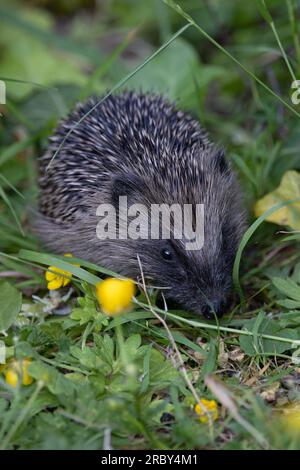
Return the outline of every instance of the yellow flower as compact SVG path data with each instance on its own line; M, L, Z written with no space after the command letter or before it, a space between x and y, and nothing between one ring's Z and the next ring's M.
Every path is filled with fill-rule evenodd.
M113 278L109 278L101 282L96 285L96 296L99 303L102 309L106 314L111 316L118 315L127 310L131 303L133 296L135 292L135 283L131 280L125 280Z
M12 369L8 369L5 374L5 379L6 381L11 387L16 388L18 384L19 380L18 373Z
M46 271L45 276L47 282L47 288L50 290L55 290L65 286L69 284L71 280L72 274L69 272L60 269L54 266L49 266L48 270L52 270L50 271ZM63 256L67 257L72 257L73 255L69 253L68 253ZM80 266L77 264L75 264L75 266Z
M218 407L216 401L214 400L201 399L200 401L203 406L202 407L199 403L195 405L195 411L196 413L199 417L200 422L204 423L208 423L209 419L209 414L213 421L218 419L219 415L218 411Z
M30 385L33 381L33 379L28 372L28 368L31 362L31 359L22 359L24 360L10 362L6 367L4 372L6 381L11 387L16 388L20 381L24 385Z

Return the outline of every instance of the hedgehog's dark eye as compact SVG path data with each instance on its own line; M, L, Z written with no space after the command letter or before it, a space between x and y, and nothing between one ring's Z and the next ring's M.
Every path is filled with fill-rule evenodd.
M161 254L164 259L164 260L169 261L171 261L173 258L173 254L171 250L167 248L165 248L161 250Z

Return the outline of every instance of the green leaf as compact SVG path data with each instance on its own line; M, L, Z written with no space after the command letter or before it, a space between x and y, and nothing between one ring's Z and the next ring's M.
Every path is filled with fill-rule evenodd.
M297 301L287 299L285 300L279 300L278 299L277 304L284 307L288 309L299 309L300 307L300 301L297 302Z
M81 297L77 298L78 303L79 307L74 308L70 316L71 319L80 321L79 322L81 326L82 325L88 322L97 318L101 315L100 312L97 311L96 306L95 300L87 295L85 297ZM104 315L102 315L103 317L104 319Z
M20 311L22 303L22 294L13 286L7 282L0 283L0 331L6 331L13 323Z
M41 130L46 127L56 122L58 118L63 117L67 111L73 104L76 100L80 89L80 87L70 84L65 85L59 85L54 88L56 89L38 89L33 91L18 107L18 111L30 121L31 128L35 131Z
M82 365L89 370L102 370L104 365L104 363L100 357L96 354L95 350L87 346L82 349L76 346L71 346L70 348L70 352L74 357L78 359L81 365Z
M202 67L199 61L196 50L187 42L180 38L174 41L165 51L154 59L148 64L134 77L128 82L128 87L135 89L140 89L151 92L155 91L167 95L170 100L180 100L185 107L195 107L195 84L194 79L197 78L198 85L206 89L211 83L213 79L218 78L224 73L224 70L218 67L212 67L208 66Z
M286 279L278 278L280 277L276 277L271 279L275 287L282 293L294 300L298 302L300 302L300 286L290 278Z
M253 337L250 336L240 335L239 341L241 349L249 356L253 356L261 354L280 354L292 349L292 344L284 342L278 340L266 339L261 336L263 334L271 335L294 340L298 339L297 330L289 328L281 329L277 322L272 319L267 317L264 313L261 313L257 322L257 318L251 319L247 324L247 329L253 333Z
M82 61L76 60L72 54L65 52L63 56L59 52L53 48L49 48L49 42L53 40L57 43L63 44L67 42L67 37L62 38L61 36L52 32L53 25L49 15L45 14L42 10L23 10L21 14L16 14L16 11L0 7L1 15L0 21L1 35L0 46L1 44L1 55L0 74L9 77L29 82L36 82L45 85L51 85L54 81L57 83L72 83L82 86L85 82L85 78L81 68L82 63L87 62L85 58ZM22 97L32 90L34 85L9 82L8 87L9 94L19 98ZM41 40L41 35L35 35L36 31L41 31L42 37L45 36L45 41Z
M109 365L110 368L114 367L113 366L115 349L115 345L114 340L107 334L102 335L104 336L94 335L94 341L97 348L97 353L105 363Z
M125 352L128 358L134 360L137 354L137 351L141 345L141 337L139 334L135 334L126 339L124 346Z
M155 388L155 390L162 390L167 386L171 384L176 380L181 379L181 375L179 371L174 367L170 360L165 359L165 357L158 351L152 348L151 350L150 363L150 382L149 386Z

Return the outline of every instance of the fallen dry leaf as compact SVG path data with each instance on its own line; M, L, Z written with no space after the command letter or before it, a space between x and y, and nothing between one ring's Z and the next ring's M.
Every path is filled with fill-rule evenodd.
M245 355L242 350L238 347L229 352L229 358L231 361L238 362L242 362L245 356Z
M280 185L276 189L257 201L254 207L254 212L257 218L265 212L272 207L280 203L300 197L300 173L291 169L283 175ZM266 218L267 221L275 223L279 225L289 226L296 231L300 230L300 202L296 202L296 203L289 205L278 210Z

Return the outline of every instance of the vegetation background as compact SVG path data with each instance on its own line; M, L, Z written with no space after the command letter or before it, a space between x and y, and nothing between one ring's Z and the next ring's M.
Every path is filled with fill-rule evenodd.
M239 175L251 224L255 219L253 208L259 199L276 188L287 171L293 170L283 192L275 197L275 203L299 197L300 142L299 135L300 108L291 101L292 83L300 74L299 1L181 0L179 10L171 1L103 0L38 0L5 2L0 0L0 79L6 83L6 104L0 105L0 350L6 352L6 362L0 370L0 449L273 449L300 449L300 342L300 300L299 205L283 207L280 222L283 227L260 220L246 236L235 266L235 284L244 290L244 303L236 295L227 316L218 323L192 317L186 312L161 312L155 305L156 292L149 290L150 308L145 292L140 292L133 311L112 320L99 311L93 287L103 273L102 268L81 262L81 269L45 252L30 230L30 221L37 198L37 159L47 146L47 140L58 120L67 114L77 101L119 88L159 91L198 117L216 141L222 144ZM47 289L44 272L50 264L66 269L73 274L72 285L51 293ZM23 385L25 374L12 386L7 379L7 368L27 358L31 360L28 370L31 378L29 385ZM194 408L197 402L194 391L200 399L216 400L218 415L208 420L200 419ZM159 319L165 317L172 334L172 340ZM189 27L175 34L189 22Z

